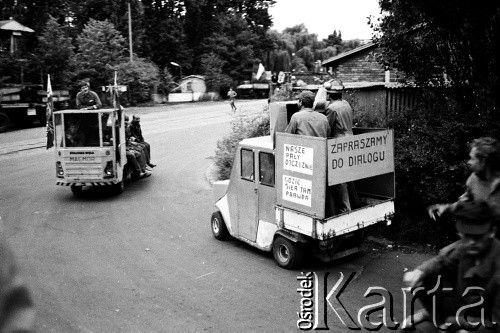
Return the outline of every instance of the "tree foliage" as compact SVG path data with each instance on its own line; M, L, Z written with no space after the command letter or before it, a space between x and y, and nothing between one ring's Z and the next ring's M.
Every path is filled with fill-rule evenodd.
M120 64L126 60L126 40L114 27L109 21L98 21L91 18L89 22L85 27L82 32L77 38L78 53L76 55L76 62L78 63L76 77L81 78L93 78L93 86L103 86L110 82L114 76L113 67Z
M71 39L65 29L58 24L55 18L50 16L42 33L38 38L38 47L35 52L40 66L40 71L45 78L46 74L51 74L51 81L55 83L55 86L65 87L70 83L73 75L74 67L74 47Z

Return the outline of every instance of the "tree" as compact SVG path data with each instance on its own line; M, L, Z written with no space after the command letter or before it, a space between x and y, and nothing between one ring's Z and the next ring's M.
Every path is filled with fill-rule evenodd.
M74 55L73 46L70 38L62 27L57 23L56 19L50 16L42 33L38 38L38 47L35 52L39 61L41 74L45 78L47 73L51 75L51 81L54 86L59 86L64 87L70 83L74 68Z
M481 0L475 2L448 0L438 1L414 0L379 0L380 6L385 13L380 22L370 22L379 34L375 40L384 50L382 62L403 71L420 85L439 85L450 84L456 90L456 96L465 107L472 107L475 103L474 92L486 88L487 94L494 96L497 111L500 106L499 86L500 60L500 3Z
M103 86L109 83L114 76L114 66L126 61L127 48L126 47L126 40L119 33L109 21L98 21L91 18L89 22L85 27L81 34L77 37L78 52L75 57L77 64L76 78L91 78L93 86Z
M120 84L128 86L130 101L133 104L151 101L151 95L152 87L159 85L160 81L159 69L156 65L149 61L141 58L136 58L133 62L127 61L121 63L115 66L114 68L117 72ZM107 83L112 84L111 77Z
M327 45L328 46L342 45L342 40L341 31L337 32L335 29L332 34L328 35L327 39L324 39L324 41Z
M232 84L232 80L228 75L224 74L222 70L224 63L216 54L212 53L206 54L201 58L201 64L202 72L205 77L205 81L208 91L212 91L217 92L227 91Z

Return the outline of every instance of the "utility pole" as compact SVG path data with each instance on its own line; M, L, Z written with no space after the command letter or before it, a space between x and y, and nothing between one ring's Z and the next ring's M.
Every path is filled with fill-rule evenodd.
M131 7L130 0L128 2L128 18L129 42L129 52L130 62L133 62L133 58L132 41L132 31L131 12Z

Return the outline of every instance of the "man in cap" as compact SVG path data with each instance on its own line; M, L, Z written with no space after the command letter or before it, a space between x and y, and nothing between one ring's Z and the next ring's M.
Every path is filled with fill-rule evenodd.
M93 91L89 87L89 83L85 81L81 81L79 85L80 90L76 97L76 103L77 109L82 109L91 110L100 109L102 106L99 96Z
M472 172L466 182L466 190L456 203L446 204L439 204L433 205L428 208L428 212L431 218L435 220L440 216L446 213L452 213L455 209L457 204L462 201L483 200L487 201L492 207L496 215L497 221L500 216L500 143L496 140L490 137L483 137L472 141L468 164Z
M329 101L325 114L328 118L331 129L331 136L335 138L348 135L353 135L352 129L353 123L353 111L350 105L346 100L342 99L342 91L344 90L344 86L341 80L337 80L333 79L324 83L324 87L328 95Z
M342 99L342 91L344 90L344 86L341 80L334 79L324 83L323 86L325 89L328 96L327 108L323 111L328 119L331 130L331 137L336 138L353 135L352 126L353 128L353 111L350 105L346 100ZM332 193L335 205L335 214L339 214L351 211L351 207L356 207L360 205L360 201L353 182L349 182L332 186Z
M298 100L299 111L293 114L288 125L285 130L287 133L310 136L321 137L327 138L330 134L330 128L326 116L318 112L313 111L312 109L315 97L313 93L309 91L304 91L299 94Z
M456 220L456 227L460 240L446 247L440 251L439 255L425 262L412 271L405 273L403 280L410 288L423 287L423 295L419 298L423 306L422 310L405 319L404 328L408 329L415 324L418 332L439 332L438 327L442 329L449 326L448 331L457 331L461 329L472 329L471 324L479 323L479 332L498 332L499 328L492 330L487 327L495 327L492 323L500 321L500 241L495 238L496 228L493 223L494 215L492 208L486 201L464 201L456 204L453 214Z

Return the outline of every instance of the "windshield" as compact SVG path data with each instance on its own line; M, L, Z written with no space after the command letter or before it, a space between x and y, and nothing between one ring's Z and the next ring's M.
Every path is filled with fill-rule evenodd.
M71 147L95 147L112 146L114 133L113 126L115 123L115 111L108 112L62 113L55 114L55 126L56 142L59 146L64 148Z

